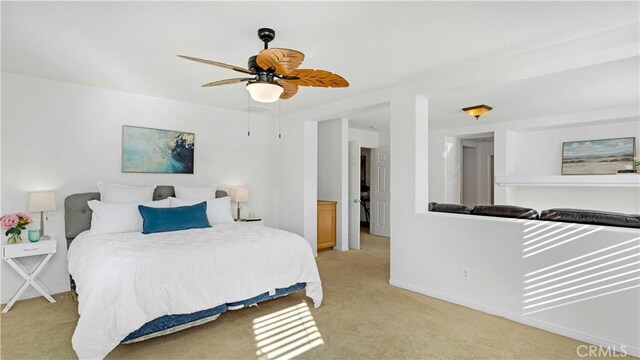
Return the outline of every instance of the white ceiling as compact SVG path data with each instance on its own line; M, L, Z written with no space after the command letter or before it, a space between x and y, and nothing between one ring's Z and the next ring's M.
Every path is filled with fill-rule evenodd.
M571 70L531 79L501 84L497 86L480 87L472 91L452 91L436 94L429 98L429 126L435 128L454 127L531 118L583 112L606 108L640 105L640 56L627 59ZM376 127L377 131L388 132L390 127L390 110L387 105L349 116L349 127L372 131L371 126ZM494 108L491 112L477 120L463 112L461 108L481 104L486 104Z
M176 58L175 54L186 54L244 66L248 57L258 52L262 45L256 35L257 27L274 27L277 37L271 46L297 49L307 54L303 67L326 69L342 75L352 84L348 89L302 88L295 97L283 103L283 113L296 111L376 89L402 79L457 64L526 49L547 42L638 20L638 2L324 2L50 2L2 2L2 70L21 74L234 109L246 108L247 96L242 84L202 89L200 85L214 80L235 77L240 73ZM526 103L525 99L483 100L496 106L496 110L486 117L499 117L504 104L512 100ZM470 95L448 111L479 102Z
M429 127L456 127L479 123L497 122L584 112L600 109L636 105L640 104L639 84L640 80L640 57L634 57L628 59L575 69L545 76L477 89L473 91L459 92L452 91L435 95L429 99ZM462 107L484 104L494 107L492 111L477 120L463 112Z
M355 114L349 117L349 127L371 131L386 132L390 132L390 110L389 105L369 110Z

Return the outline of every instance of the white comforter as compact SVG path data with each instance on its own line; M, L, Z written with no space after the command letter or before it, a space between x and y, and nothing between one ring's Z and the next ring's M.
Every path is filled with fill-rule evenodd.
M306 240L293 233L252 224L226 223L209 228L144 235L137 233L94 235L87 231L79 235L73 242L68 252L69 270L77 285L80 317L72 339L73 348L81 359L103 358L130 333L149 321L167 314L184 314L211 308L222 304L246 299L277 288L284 288L299 282L307 282L306 293L313 301L316 308L320 306L323 295L317 267L310 247Z

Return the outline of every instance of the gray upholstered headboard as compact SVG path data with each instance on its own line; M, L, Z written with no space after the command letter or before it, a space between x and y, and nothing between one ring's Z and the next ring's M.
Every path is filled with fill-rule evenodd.
M92 192L90 193L83 193L73 194L66 197L64 205L65 209L65 236L67 240L67 247L77 235L86 230L90 229L91 223L92 211L86 203L91 200L100 200L100 192ZM157 186L153 195L153 200L161 200L175 195L174 186ZM226 191L217 190L215 196L218 198L228 196Z

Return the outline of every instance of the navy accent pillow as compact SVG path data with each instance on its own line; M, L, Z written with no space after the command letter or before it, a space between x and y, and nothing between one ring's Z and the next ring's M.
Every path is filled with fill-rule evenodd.
M198 228L206 228L211 227L206 212L207 206L207 202L205 201L191 206L187 206L170 208L156 208L139 205L138 208L143 219L143 234L147 234Z

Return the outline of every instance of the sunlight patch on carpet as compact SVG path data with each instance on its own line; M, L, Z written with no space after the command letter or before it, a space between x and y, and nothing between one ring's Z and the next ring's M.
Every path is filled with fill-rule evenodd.
M253 328L257 349L256 354L259 359L291 359L311 349L324 344L323 340L310 311L304 300L301 304L289 307L271 314L260 317L253 320Z

